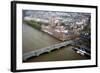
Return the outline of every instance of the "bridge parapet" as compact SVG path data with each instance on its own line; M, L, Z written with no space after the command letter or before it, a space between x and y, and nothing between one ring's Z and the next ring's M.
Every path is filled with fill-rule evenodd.
M62 48L60 47L66 46L72 43L72 41L67 41L60 43L56 44L43 48L42 48L38 50L32 51L24 54L23 57L23 61L25 61L30 58L36 56L38 56L43 53L53 51L51 50Z

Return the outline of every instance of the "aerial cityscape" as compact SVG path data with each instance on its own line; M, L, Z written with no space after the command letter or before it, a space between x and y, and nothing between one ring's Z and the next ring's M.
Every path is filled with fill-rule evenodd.
M29 62L39 62L52 61L56 61L73 60L82 60L91 59L91 13L73 12L54 11L50 11L36 10L23 10L22 13L23 13L22 31L22 38L23 56L23 61L24 63Z

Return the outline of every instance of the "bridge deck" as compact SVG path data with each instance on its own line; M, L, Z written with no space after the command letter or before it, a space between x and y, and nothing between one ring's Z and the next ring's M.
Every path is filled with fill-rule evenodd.
M49 52L55 49L59 49L64 46L66 46L72 43L72 41L66 41L58 44L56 44L43 48L33 51L26 53L23 55L23 61L25 61L31 57L38 56L42 54L42 53Z

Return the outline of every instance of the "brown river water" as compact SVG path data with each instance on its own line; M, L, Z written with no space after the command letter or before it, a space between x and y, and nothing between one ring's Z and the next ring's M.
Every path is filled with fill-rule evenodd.
M28 53L28 52L43 48L44 47L45 47L58 43L62 42L61 41L49 35L34 28L26 24L23 24L22 27L22 42L23 50L22 48L23 51L23 55L24 53ZM62 49L52 51L48 53L43 54L37 57L33 57L27 60L26 62L38 62L53 61L57 61L72 60L83 60L88 59L88 57L80 55L81 54L78 54L74 51L72 49L73 46L66 46L68 47L60 48Z

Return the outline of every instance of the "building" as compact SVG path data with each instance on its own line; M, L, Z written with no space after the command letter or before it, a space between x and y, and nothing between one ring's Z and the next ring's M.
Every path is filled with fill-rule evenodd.
M73 33L74 34L73 32L72 34L72 30L70 33L68 29L65 29L67 28L63 25L61 25L61 23L58 17L52 16L54 17L51 17L49 21L49 25L47 26L43 25L41 26L41 30L57 38L58 38L58 39L63 41L68 40L74 37Z

